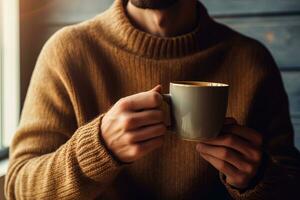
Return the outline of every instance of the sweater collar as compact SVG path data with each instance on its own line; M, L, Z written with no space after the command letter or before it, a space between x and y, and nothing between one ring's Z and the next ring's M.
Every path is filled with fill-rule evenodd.
M110 36L113 40L119 47L139 56L155 59L164 59L177 58L189 55L194 53L200 50L204 46L205 38L207 34L208 25L211 20L209 16L205 7L199 2L198 4L199 14L199 18L197 27L192 32L185 34L173 37L161 37L150 34L142 31L134 27L128 18L125 10L125 6L126 0L116 0L111 7L107 12L106 16L110 18L105 20L106 27L108 27Z

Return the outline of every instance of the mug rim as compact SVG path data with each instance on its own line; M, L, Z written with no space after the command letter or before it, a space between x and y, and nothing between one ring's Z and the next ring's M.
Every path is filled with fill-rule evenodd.
M191 87L217 87L215 88L221 87L219 88L225 87L229 87L229 85L224 83L213 82L197 81L173 81L169 83L176 86Z

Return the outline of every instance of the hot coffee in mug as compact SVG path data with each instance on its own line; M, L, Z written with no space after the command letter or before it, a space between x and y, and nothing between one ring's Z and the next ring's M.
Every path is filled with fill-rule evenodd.
M164 101L168 103L169 107L169 117L167 117L169 122L169 129L183 139L186 140L196 141L216 137L219 133L223 125L226 113L228 100L228 93L229 85L221 83L190 81L176 81L170 83L170 94L163 94Z

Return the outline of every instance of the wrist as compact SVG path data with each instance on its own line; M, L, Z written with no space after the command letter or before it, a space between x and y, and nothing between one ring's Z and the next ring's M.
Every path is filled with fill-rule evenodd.
M256 175L252 178L246 188L240 188L232 185L226 181L226 176L222 173L220 173L220 178L222 182L230 188L236 191L238 191L238 193L243 194L243 193L256 187L262 180L265 175L266 169L268 167L270 160L270 159L269 155L265 152L262 153L262 158L259 166L257 170Z
M126 164L130 164L132 163L128 163L124 162L118 158L115 154L109 147L104 137L103 136L103 132L104 134L103 130L104 130L103 126L103 122L106 115L106 113L104 113L100 115L100 122L99 127L100 125L99 137L100 141L99 141L104 148L105 148L108 153L119 166L126 165Z

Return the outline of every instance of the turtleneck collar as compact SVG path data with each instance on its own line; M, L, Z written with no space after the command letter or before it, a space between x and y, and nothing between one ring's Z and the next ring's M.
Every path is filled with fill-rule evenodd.
M200 50L204 45L207 35L207 31L208 25L211 20L204 6L199 2L198 5L199 12L198 17L199 15L198 23L195 29L191 32L181 35L173 37L161 37L150 34L142 31L133 26L128 17L126 13L125 7L126 1L122 0L116 0L106 13L108 18L103 22L108 28L108 33L113 40L119 47L139 56L145 57L153 59L165 59L176 58L186 56L196 52Z

